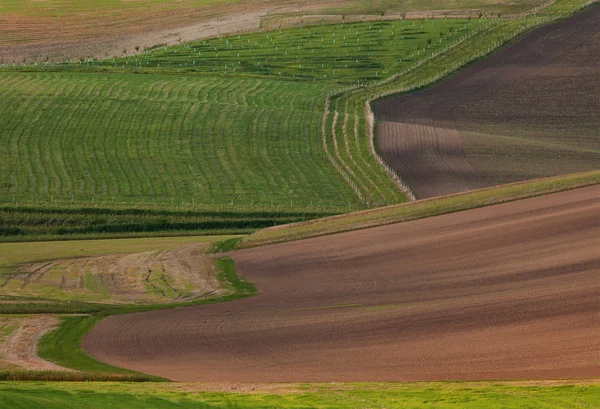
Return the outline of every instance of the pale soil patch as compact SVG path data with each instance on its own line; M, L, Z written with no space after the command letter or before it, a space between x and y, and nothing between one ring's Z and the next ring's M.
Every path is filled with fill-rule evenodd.
M224 294L209 256L204 254L207 244L191 244L172 250L161 250L127 254L115 254L91 257L66 259L47 262L32 263L21 266L6 280L2 290L5 295L53 298L108 303L166 303L174 301L188 301L212 295Z
M37 354L37 345L40 338L46 333L56 328L59 323L59 319L56 315L42 314L44 315L20 316L0 316L0 369L46 370L61 371L71 371L71 370L46 361L40 358Z

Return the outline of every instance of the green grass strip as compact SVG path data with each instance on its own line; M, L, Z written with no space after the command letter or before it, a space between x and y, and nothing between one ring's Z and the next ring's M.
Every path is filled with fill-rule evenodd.
M243 392L210 392L201 390L197 385L174 384L170 383L149 384L99 383L0 383L0 407L19 409L41 408L50 409L86 408L97 409L110 407L155 409L174 408L219 409L368 409L378 408L397 409L530 409L572 409L600 407L600 385L591 381L570 382L566 381L541 382L454 382L314 384L274 385L265 391Z
M332 234L418 219L461 211L568 190L600 183L600 170L563 176L535 180L505 185L437 198L430 199L326 218L308 222L297 223L282 227L265 229L248 236L245 240L240 242L239 248L247 248Z
M98 362L85 352L80 346L84 336L94 328L107 315L103 314L101 315L87 316L72 316L62 317L62 321L59 327L54 331L50 332L41 338L38 344L38 355L42 358L62 366L77 370L88 372L103 373L126 374L136 374L134 372L123 369ZM148 379L153 379L157 380L160 378L148 377Z
M252 284L236 273L234 260L228 257L216 259L215 264L218 272L217 276L221 281L226 282L228 286L234 290L234 293L239 294L244 296L249 295L253 295L257 292L257 288Z
M208 254L221 253L225 253L234 249L238 246L242 238L238 237L239 238L234 238L221 241L214 243L207 251Z

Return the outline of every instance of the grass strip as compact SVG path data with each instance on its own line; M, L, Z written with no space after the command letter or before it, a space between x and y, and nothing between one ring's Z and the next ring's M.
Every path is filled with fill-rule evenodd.
M336 216L274 228L270 228L259 231L249 236L239 244L238 248L247 248L332 234L418 219L487 206L593 185L600 183L600 171L587 172L511 184L414 202Z
M251 283L240 276L236 272L234 260L228 257L218 259L214 261L218 271L217 277L222 281L226 283L235 293L245 296L249 295L253 295L257 292L257 288Z
M242 238L238 237L219 241L213 244L207 251L208 254L225 253L232 250L238 246Z
M62 317L61 323L57 329L43 336L38 343L38 355L42 358L62 366L77 370L94 373L129 374L133 375L135 372L130 371L98 362L85 352L80 346L84 336L94 328L104 318L109 314L99 314L101 315L81 316L72 316ZM155 378L149 376L148 380Z
M49 409L82 408L97 409L110 407L155 409L162 408L231 409L346 409L386 408L391 409L478 409L482 408L491 409L509 408L514 409L534 408L539 409L567 409L600 407L600 385L593 381L539 381L535 382L446 382L311 384L270 385L261 390L261 386L239 387L241 392L208 391L201 385L196 384L152 383L148 384L100 383L0 383L0 407L23 409L43 407Z

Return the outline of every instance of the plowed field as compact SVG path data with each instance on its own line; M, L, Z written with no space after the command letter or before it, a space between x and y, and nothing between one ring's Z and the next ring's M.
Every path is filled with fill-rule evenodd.
M106 319L84 341L84 348L100 361L182 381L238 382L375 381L598 377L600 373L598 358L600 328L597 319L600 308L600 217L600 185L586 188L410 222L235 252L233 256L239 272L258 286L259 296L227 303L115 316Z
M385 99L376 104L375 111L380 121L377 134L377 144L382 156L409 184L418 198L437 196L497 184L596 169L600 161L600 62L598 54L600 47L600 5L596 4L579 14L532 32L485 59L462 70L450 78L422 92Z

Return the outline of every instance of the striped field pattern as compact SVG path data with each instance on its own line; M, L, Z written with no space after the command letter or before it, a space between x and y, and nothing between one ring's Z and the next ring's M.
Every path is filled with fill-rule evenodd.
M1 200L8 201L38 200L43 201L66 199L104 201L117 200L139 202L193 200L197 203L249 204L323 205L357 203L358 197L329 163L322 149L320 130L325 93L332 88L326 84L299 83L253 79L232 79L213 77L143 76L137 75L89 75L73 73L4 73L0 78L0 111L7 114L0 116L2 158L0 162Z

